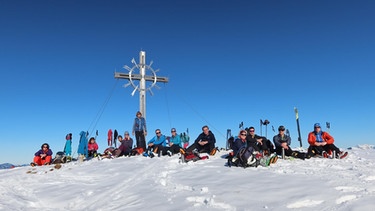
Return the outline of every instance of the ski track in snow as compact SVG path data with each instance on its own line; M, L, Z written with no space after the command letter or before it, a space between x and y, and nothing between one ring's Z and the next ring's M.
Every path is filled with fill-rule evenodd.
M0 210L17 210L21 207L27 210L140 210L152 209L169 210L175 209L186 210L302 210L374 210L375 184L374 167L374 149L355 148L349 151L349 156L344 160L314 158L304 161L296 159L288 160L279 159L277 163L267 167L249 168L225 167L226 160L220 157L227 152L221 152L207 160L180 164L178 156L168 157L156 157L152 159L140 156L128 158L106 159L101 161L95 160L81 163L75 162L64 164L61 169L50 171L51 167L45 166L35 168L23 167L1 171L0 185L4 188L0 191ZM364 158L357 156L364 150L372 152ZM25 174L29 169L37 169L35 174Z

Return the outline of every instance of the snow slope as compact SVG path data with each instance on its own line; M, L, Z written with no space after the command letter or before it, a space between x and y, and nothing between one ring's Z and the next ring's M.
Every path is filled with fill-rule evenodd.
M26 174L32 167L20 167L0 171L0 210L155 210L309 210L375 210L375 146L361 145L348 150L349 156L343 160L315 158L308 160L280 160L269 167L247 168L225 167L226 160L221 157L228 152L220 152L209 159L185 164L179 162L178 156L148 158L140 156L134 157L125 157L109 160L93 160L81 163L77 162L64 164L61 169L50 170L50 166L38 167L35 174Z

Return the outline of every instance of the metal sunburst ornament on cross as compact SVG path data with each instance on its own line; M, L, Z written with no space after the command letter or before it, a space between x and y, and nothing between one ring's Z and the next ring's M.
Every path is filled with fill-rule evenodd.
M135 92L139 90L140 96L139 100L140 104L140 110L143 116L146 117L146 91L149 91L152 96L153 92L150 90L154 87L159 88L156 83L159 82L168 83L169 79L166 77L159 77L155 74L159 71L159 69L155 70L151 67L153 63L152 60L148 66L146 63L146 55L145 51L140 51L139 58L139 63L138 65L133 57L132 62L133 66L131 67L124 65L124 69L128 70L130 73L125 73L115 72L115 79L127 79L130 81L123 87L127 87L131 85L134 89L130 95L134 96ZM150 72L150 75L147 75L146 72Z

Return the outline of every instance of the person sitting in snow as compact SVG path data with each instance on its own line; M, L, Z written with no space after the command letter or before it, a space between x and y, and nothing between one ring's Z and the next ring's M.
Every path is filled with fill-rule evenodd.
M276 163L277 159L277 155L273 154L272 156L263 156L259 151L255 151L253 147L248 145L246 137L247 137L247 131L245 130L240 130L238 137L233 141L232 146L232 150L233 150L228 157L228 166L232 166L232 165L245 167L244 168L252 166L253 167L257 167L258 165L267 166L271 164Z
M237 155L238 151L242 148L247 146L246 135L247 137L247 131L245 130L240 130L240 131L237 138L235 138L231 146L232 150L233 150L231 154L234 156Z
M40 166L43 165L47 165L51 164L52 156L53 153L49 146L49 144L45 143L43 145L42 143L41 149L36 152L32 164L31 162L31 166L36 166L36 165Z
M124 139L121 135L119 136L118 137L119 142L121 143L119 147L116 151L116 157L123 156L125 156L130 155L130 154L132 150L133 140L130 136L128 131L125 131L124 135Z
M263 152L264 155L270 155L273 151L273 144L265 137L259 136L255 134L255 129L254 127L250 127L248 130L248 134L246 138L248 146L252 146L256 152Z
M95 157L97 156L98 144L97 145L96 141L94 137L92 137L89 139L88 148L87 146L88 152L88 157Z
M319 155L328 158L329 156L333 156L333 154L336 154L336 158L342 159L342 158L346 157L348 153L346 152L341 151L339 148L334 145L334 138L327 132L322 131L319 123L315 123L314 126L314 131L310 132L308 135L308 142L310 145L308 149L308 155L311 156Z
M304 153L297 151L293 151L290 147L291 141L291 137L285 134L285 127L280 125L278 129L279 133L273 137L273 141L275 145L276 149L276 153L281 156L282 156L282 151L284 148L284 155L286 156L290 156L304 160L306 156L306 153Z
M210 131L208 126L206 125L202 127L202 131L203 131L196 139L193 144L189 146L186 150L186 152L191 152L196 149L199 153L201 153L205 152L211 154L209 155L214 155L216 151L215 145L216 141L214 134ZM184 151L183 150L180 152L184 154Z
M170 157L172 154L176 154L180 152L180 150L182 147L181 139L180 135L178 135L175 128L172 128L171 131L171 136L169 138L169 147L167 148L167 152Z
M166 136L162 134L160 129L156 129L155 131L156 135L147 143L148 146L146 154L152 157L156 154L155 153L163 155L166 155L167 152L165 151L166 141Z

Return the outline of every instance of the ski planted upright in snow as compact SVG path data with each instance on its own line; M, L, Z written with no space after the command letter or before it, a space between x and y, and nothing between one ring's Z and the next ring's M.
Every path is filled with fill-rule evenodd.
M299 119L298 111L296 107L294 107L294 109L296 117L297 126L298 134L298 139L300 143L300 147L302 148L302 142L300 130Z

